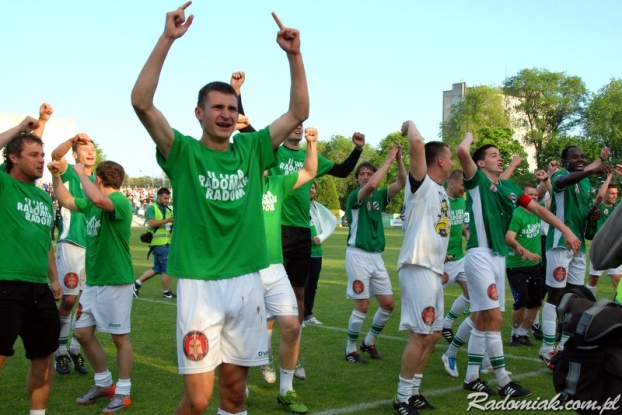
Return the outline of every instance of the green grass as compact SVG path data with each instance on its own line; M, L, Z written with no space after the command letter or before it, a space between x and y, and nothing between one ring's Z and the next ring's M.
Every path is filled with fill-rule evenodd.
M324 257L314 313L326 326L303 328L301 351L306 360L307 381L294 380L294 386L311 413L347 413L361 415L392 414L396 413L388 402L395 394L403 349L408 335L399 331L400 299L396 265L402 238L400 230L387 229L387 248L383 256L392 280L397 307L376 345L385 359L364 365L354 365L345 361L346 330L353 303L345 298L346 282L344 258L347 229L338 229L324 245ZM132 313L132 340L135 358L132 379L132 406L122 412L126 414L171 414L181 398L183 390L182 376L177 373L174 300L162 299L160 277L154 277L141 287L141 299L134 301ZM468 408L467 393L461 390L463 376L466 369L466 350L459 352L458 359L460 378L446 376L440 357L447 345L442 337L424 373L422 392L437 409L427 413L437 415L461 413ZM512 348L507 345L509 337L509 313L512 301L508 287L503 335L507 368L514 373L513 378L533 391L532 400L550 399L555 395L551 374L537 358L539 342L534 340L537 346ZM28 365L21 343L18 339L15 356L8 359L0 377L0 414L27 414L29 406L25 383ZM87 391L93 384L92 370L89 375L56 375L47 414L98 414L106 404L103 400L91 406L79 407L74 403L76 398ZM250 396L247 401L248 413L254 415L287 413L276 402L278 383L271 385L264 383L259 368L253 368L249 377ZM147 248L138 238L143 229L132 229L132 250L135 278L153 264L146 258ZM109 335L99 335L107 354L110 370L117 381L115 349ZM608 278L603 277L598 289L598 298L611 298L613 292ZM455 285L445 291L446 310L461 292ZM361 339L369 328L378 303L373 300L362 332ZM218 407L218 394L216 390L206 414L215 414ZM277 347L280 336L277 327L273 337L273 346ZM364 404L347 412L329 411ZM494 384L494 376L488 376L489 383ZM459 317L454 330L463 318Z

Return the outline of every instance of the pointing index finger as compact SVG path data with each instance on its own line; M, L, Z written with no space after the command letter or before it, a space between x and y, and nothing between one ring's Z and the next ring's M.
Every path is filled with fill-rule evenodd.
M179 9L184 10L193 3L191 2L193 1L189 1L185 3L178 8L178 11Z
M277 13L272 12L272 15L276 23L279 27L279 29L283 29L284 27L284 26L276 14Z

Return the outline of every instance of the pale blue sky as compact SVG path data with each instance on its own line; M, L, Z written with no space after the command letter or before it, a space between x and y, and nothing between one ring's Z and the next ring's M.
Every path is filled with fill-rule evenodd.
M197 92L205 83L215 80L228 81L232 71L244 70L248 78L243 88L244 107L255 127L265 126L288 109L289 73L286 57L275 41L277 27L269 13L275 10L285 25L300 30L311 100L311 115L306 125L318 127L321 140L337 134L349 136L355 131L363 132L372 146L388 134L398 130L405 119L413 119L427 140L436 139L442 115L442 91L450 89L452 83L500 85L505 76L514 76L520 69L536 67L581 76L589 89L594 92L614 78L621 77L622 60L618 45L621 35L622 2L616 1L371 1L367 0L349 1L216 1L196 0L186 12L196 15L190 31L175 43L165 64L155 102L176 129L199 138L201 130L194 116ZM110 159L120 162L132 176L151 173L154 146L130 106L130 92L138 74L163 29L165 13L178 7L180 2L156 0L145 1L7 0L0 1L0 54L3 58L0 73L0 112L34 113L43 100L54 106L56 116L76 118L77 129L98 141Z

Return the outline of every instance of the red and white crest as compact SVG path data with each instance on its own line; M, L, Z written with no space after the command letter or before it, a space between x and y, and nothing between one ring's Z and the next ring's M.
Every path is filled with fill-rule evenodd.
M365 291L365 286L363 282L359 280L355 280L352 284L352 288L354 292L354 293L359 294L363 293L364 289Z
M182 344L184 353L186 357L190 360L195 361L199 361L203 359L207 354L209 350L209 345L208 340L204 333L199 331L191 331L184 336Z

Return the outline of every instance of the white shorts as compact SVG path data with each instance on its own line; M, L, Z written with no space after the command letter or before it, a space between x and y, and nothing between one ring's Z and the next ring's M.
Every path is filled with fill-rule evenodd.
M368 299L373 296L382 295L392 295L393 293L390 279L382 258L380 252L370 252L354 247L348 247L346 251L346 259L345 263L348 280L348 284L346 296L350 299Z
M615 268L607 269L606 271L609 276L616 275L622 275L622 265ZM592 263L590 261L590 270L589 274L595 276L601 276L602 274L605 270L595 270L593 267Z
M398 271L401 296L401 317L399 330L423 334L431 334L435 331L441 331L444 317L444 297L441 279L441 275L434 272L427 268L416 265L405 264Z
M179 278L177 285L178 294L177 313L177 343L179 374L192 374L210 372L223 362L240 366L260 366L268 364L269 350L266 326L266 314L264 302L263 289L259 272L255 272L230 279L205 281Z
M444 273L442 277L442 284L444 289L449 287L456 282L461 281L467 282L466 275L464 268L464 257L460 259L455 261L449 261L444 264Z
M85 276L85 255L86 249L67 242L58 242L56 249L56 263L58 274L58 278L64 295L78 295L84 288L86 279Z
M267 268L259 271L264 291L264 298L267 317L291 315L298 316L298 307L296 297L283 264L273 264Z
M490 310L498 308L503 312L505 308L505 257L494 254L492 250L487 248L472 248L467 251L465 258L464 266L467 277L467 284L469 293L471 310L472 312Z
M101 332L115 334L125 334L130 332L131 326L130 318L131 314L133 295L133 284L125 284L121 285L97 286L86 285L80 298L78 307L76 311L75 324L75 328L79 328L96 326L97 330Z
M576 254L564 248L554 248L546 252L547 263L546 276L546 285L555 288L562 288L566 287L568 283L576 285L584 285L586 266L586 257L584 253L580 252Z

